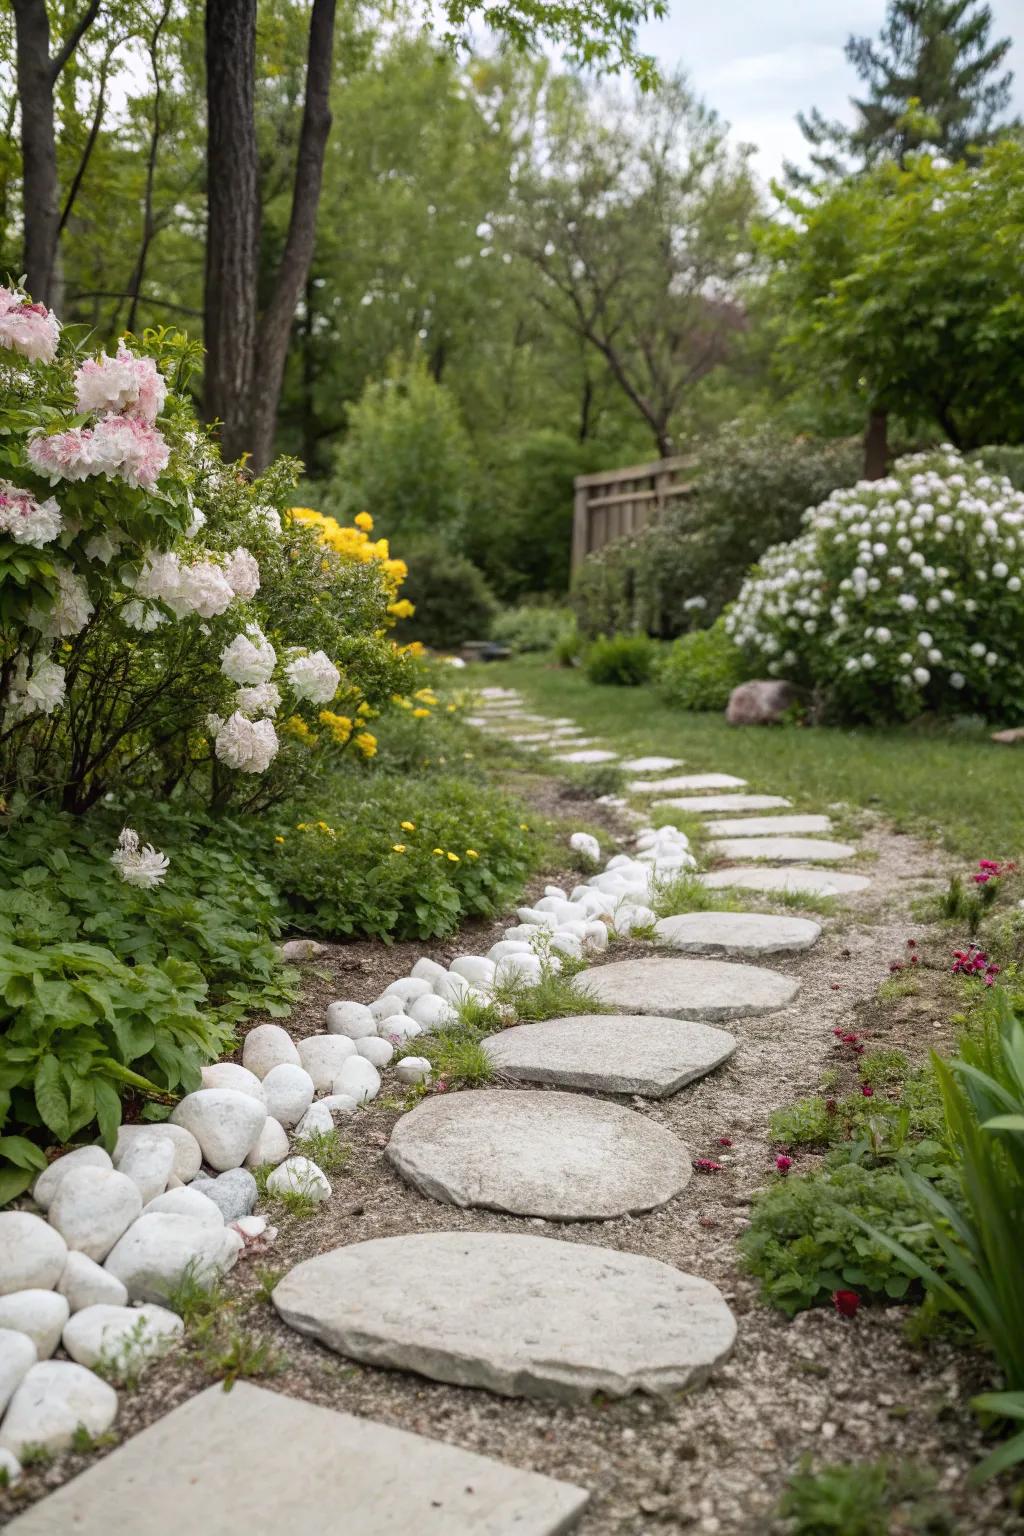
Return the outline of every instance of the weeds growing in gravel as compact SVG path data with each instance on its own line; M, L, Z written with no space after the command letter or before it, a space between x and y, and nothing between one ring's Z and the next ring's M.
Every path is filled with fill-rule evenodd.
M743 904L735 893L727 889L719 889L707 886L695 871L681 871L676 875L659 880L655 884L650 903L658 918L693 912L716 911L742 911Z
M274 1268L266 1266L260 1266L255 1271L255 1276L257 1283L254 1294L255 1301L270 1304L274 1290L287 1271L283 1268Z
M565 957L559 972L544 964L540 981L529 983L514 979L500 984L494 990L494 1003L513 1012L518 1022L534 1022L570 1015L613 1012L609 1006L600 1002L580 975L586 963Z
M316 1164L327 1175L345 1172L351 1155L351 1146L342 1142L338 1130L329 1131L321 1131L315 1130L295 1139L292 1150L293 1154L303 1156Z
M791 1476L778 1507L778 1515L787 1522L787 1536L891 1536L896 1530L909 1536L951 1536L956 1527L947 1505L935 1495L935 1475L912 1462L886 1460L828 1465L813 1472L810 1460L805 1458L798 1472Z
M183 1273L178 1283L167 1295L167 1305L181 1316L185 1325L184 1347L205 1372L216 1380L224 1380L227 1389L240 1377L255 1377L275 1374L283 1368L284 1359L271 1345L240 1328L235 1317L245 1299L229 1297L221 1279L206 1284L193 1265L189 1265Z
M227 1391L239 1378L263 1378L281 1373L286 1367L286 1358L268 1341L236 1327L215 1333L204 1342L197 1351L197 1359L204 1371L215 1380L223 1381Z
M187 1332L203 1325L229 1304L223 1284L219 1278L205 1276L194 1263L190 1263L182 1272L178 1282L167 1292L166 1303L169 1309L177 1313L182 1319Z
M788 910L812 912L821 916L832 916L836 913L838 904L837 898L825 894L796 889L784 889L770 892L770 905Z
M70 1449L77 1454L84 1455L93 1453L100 1449L112 1447L118 1443L118 1435L110 1431L96 1435L92 1434L84 1424L78 1424L72 1433L70 1444Z

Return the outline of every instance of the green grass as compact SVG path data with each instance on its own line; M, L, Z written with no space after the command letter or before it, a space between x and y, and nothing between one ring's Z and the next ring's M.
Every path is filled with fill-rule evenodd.
M604 688L590 684L579 671L555 668L543 657L489 665L486 681L519 688L537 711L573 717L590 734L602 738L624 754L662 753L684 759L686 772L723 771L747 779L751 791L788 794L797 809L824 810L836 800L884 814L901 831L934 837L972 861L979 857L1012 858L1024 855L1024 797L1019 792L1020 750L991 744L985 731L964 731L952 726L841 729L820 727L734 728L718 714L686 713L669 708L651 686Z

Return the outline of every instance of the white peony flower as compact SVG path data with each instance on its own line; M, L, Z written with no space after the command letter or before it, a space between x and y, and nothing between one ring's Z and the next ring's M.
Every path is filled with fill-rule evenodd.
M966 680L963 674L959 672L952 672L950 676L949 680L952 687L957 690L962 690L965 686Z
M86 584L69 566L60 566L57 571L58 588L51 608L46 611L33 607L28 614L28 624L48 638L62 638L77 635L86 625L94 610Z
M41 503L30 493L6 481L0 481L0 533L6 533L17 543L41 548L55 540L63 530L63 519L58 503L52 497Z
M16 718L24 718L37 713L51 715L64 703L66 687L65 671L61 666L45 658L36 661L29 676L27 657L21 656L18 660L10 687L9 701Z
M277 536L282 535L282 523L280 515L273 506L258 504L251 509L250 515L254 521L261 522L272 533Z
M237 595L222 569L211 561L201 561L194 565L182 568L180 582L180 601L184 606L185 612L191 610L206 620L223 614Z
M221 672L238 685L260 685L268 682L273 673L277 660L274 648L256 625L251 625L246 634L240 634L221 652Z
M163 883L170 859L151 845L140 847L138 835L133 829L125 827L121 832L117 847L111 857L111 862L118 870L124 882L143 889L152 889Z
M930 680L931 675L927 668L920 666L914 668L912 676L915 682L920 686L925 686Z
M252 598L260 588L260 575L258 563L251 553L243 547L239 546L232 553L224 570L224 574L235 596L246 600Z
M306 656L300 657L289 663L285 670L287 678L296 697L315 704L326 705L332 701L340 684L340 672L323 651L316 651Z
M168 622L167 617L155 604L132 600L120 610L121 621L129 628L145 633L151 632L160 625Z
M918 607L918 599L912 594L904 593L899 595L897 599L898 605L904 612L912 612Z
M229 767L245 773L264 773L278 752L279 745L275 730L270 720L249 721L241 712L236 711L222 723L216 733L215 751L217 757Z
M123 541L119 536L115 538L106 532L101 532L88 541L85 547L86 557L107 566L117 553Z
M274 717L282 701L280 691L273 682L266 681L254 686L241 687L236 691L235 700L237 710L250 717L267 716Z

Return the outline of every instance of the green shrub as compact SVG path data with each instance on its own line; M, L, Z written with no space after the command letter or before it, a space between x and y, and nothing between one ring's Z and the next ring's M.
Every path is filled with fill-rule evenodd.
M608 762L599 764L581 765L566 769L565 793L570 798L589 799L596 800L606 796L622 794L626 776L616 763Z
M946 1503L935 1495L935 1476L912 1462L883 1461L827 1465L814 1472L807 1458L790 1478L778 1506L778 1514L786 1523L787 1536L892 1536L898 1531L908 1536L952 1536L956 1526Z
M590 682L603 685L636 686L648 681L652 675L657 655L657 646L645 635L616 635L611 637L599 637L588 649L585 656L585 669Z
M968 455L970 462L982 465L989 473L1006 477L1018 491L1024 491L1024 445L1012 445L1002 444L981 447Z
M401 642L414 639L434 648L454 648L467 641L487 639L498 605L484 575L469 559L438 542L424 542L408 550L409 574L401 593L414 604L415 614L399 625L398 637Z
M666 652L657 670L657 683L659 691L669 704L687 711L724 711L733 689L749 675L742 653L726 632L722 620L717 620L709 629L694 631L677 639Z
M575 627L575 616L567 609L537 604L508 609L498 614L491 626L491 638L519 653L552 651L567 632Z

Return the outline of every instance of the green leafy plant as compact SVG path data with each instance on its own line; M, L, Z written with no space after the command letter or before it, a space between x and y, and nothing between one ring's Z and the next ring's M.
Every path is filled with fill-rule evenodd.
M584 664L589 681L601 685L637 686L650 680L658 653L654 642L643 634L619 634L609 637L600 637L593 642L585 654Z
M524 605L503 611L494 620L491 626L491 638L519 653L542 652L552 651L562 638L575 624L574 615L567 609L539 604Z
M935 1475L911 1462L883 1459L875 1462L837 1463L814 1470L810 1459L805 1457L798 1472L790 1477L778 1507L779 1517L786 1521L787 1536L892 1536L896 1530L928 1536L950 1536L955 1528L948 1506L935 1495Z
M680 637L670 646L658 665L656 680L659 692L669 704L687 711L724 711L733 689L750 674L742 653L728 634L721 620L717 620L710 628L691 632Z

